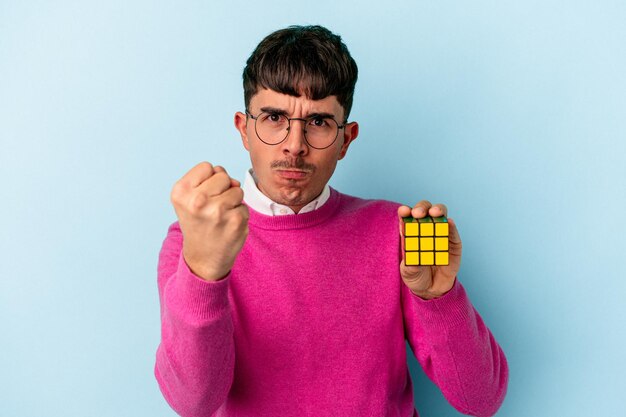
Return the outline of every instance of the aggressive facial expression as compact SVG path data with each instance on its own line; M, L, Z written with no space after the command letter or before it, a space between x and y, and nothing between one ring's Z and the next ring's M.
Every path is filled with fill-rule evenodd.
M338 160L344 157L350 144L358 136L358 125L355 121L338 130L337 138L332 145L324 149L311 148L304 139L304 121L292 120L286 140L276 145L268 145L260 140L255 130L255 121L239 111L235 115L235 125L240 133L244 147L249 151L253 169L259 190L275 202L291 207L296 213L320 194L334 172ZM290 118L306 118L311 115L322 114L332 115L340 126L344 122L344 111L334 95L320 100L310 100L303 95L299 97L284 94L268 89L262 89L251 98L248 111L256 118L265 108L278 111Z

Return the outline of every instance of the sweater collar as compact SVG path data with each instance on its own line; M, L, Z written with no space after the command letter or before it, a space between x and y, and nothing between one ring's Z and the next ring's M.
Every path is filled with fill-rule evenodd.
M301 229L311 227L323 222L333 215L339 206L342 194L333 188L329 186L329 190L330 194L326 203L314 210L305 213L297 214L288 214L277 216L268 215L258 212L244 201L249 210L249 225L268 230L278 230Z

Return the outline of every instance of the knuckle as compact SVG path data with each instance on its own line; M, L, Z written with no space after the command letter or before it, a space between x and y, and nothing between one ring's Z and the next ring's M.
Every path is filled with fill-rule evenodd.
M190 208L194 211L198 211L202 209L207 205L208 199L207 195L203 193L196 193L191 197L190 204Z
M243 214L245 219L248 220L250 216L249 210L247 206L246 205L242 205L241 208L241 210Z
M241 210L233 210L231 215L229 219L229 226L230 230L234 233L241 234L248 234L248 218L247 213Z
M223 218L226 211L226 208L221 201L218 201L214 203L216 204L211 204L206 211L208 216L218 220L220 223Z
M178 201L179 194L178 190L176 186L174 186L171 191L170 194L170 201L174 203Z
M237 199L237 202L240 203L243 201L244 193L242 188L241 187L237 187L234 192Z
M182 197L184 193L183 185L181 181L177 181L172 188L172 189L170 193L170 200L174 203L179 203L182 201Z
M230 221L233 226L239 228L242 224L246 223L246 217L242 211L238 210L233 210L233 212L231 216L230 217Z

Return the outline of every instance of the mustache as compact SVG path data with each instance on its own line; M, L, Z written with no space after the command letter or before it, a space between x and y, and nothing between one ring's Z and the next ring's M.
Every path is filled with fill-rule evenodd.
M316 169L315 165L309 164L300 159L293 161L275 161L271 163L271 168L275 169L279 168L286 169L295 169L299 170L304 171L314 172Z

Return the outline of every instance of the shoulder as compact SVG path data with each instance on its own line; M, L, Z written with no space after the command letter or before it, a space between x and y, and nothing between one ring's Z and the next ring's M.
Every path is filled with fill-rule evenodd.
M349 215L367 216L368 220L372 220L378 218L381 220L386 220L390 218L396 218L398 208L403 204L385 199L367 199L347 194L334 190L334 191L338 193L340 200L340 205L339 209L342 214Z

